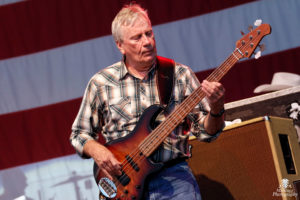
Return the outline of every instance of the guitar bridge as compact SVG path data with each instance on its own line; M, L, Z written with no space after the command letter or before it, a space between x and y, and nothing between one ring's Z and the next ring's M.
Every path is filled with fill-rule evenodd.
M100 195L99 197L101 200L101 196L104 195L105 197L103 198L107 197L109 198L113 198L115 197L117 193L117 189L115 184L109 179L105 177L106 178L101 178L98 184L98 187L102 195Z

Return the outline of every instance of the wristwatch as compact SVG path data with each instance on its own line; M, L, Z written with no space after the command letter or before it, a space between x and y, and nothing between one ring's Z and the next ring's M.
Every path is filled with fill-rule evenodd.
M224 107L218 112L220 113L215 114L211 112L210 113L211 116L217 118L221 117L224 113L225 111Z

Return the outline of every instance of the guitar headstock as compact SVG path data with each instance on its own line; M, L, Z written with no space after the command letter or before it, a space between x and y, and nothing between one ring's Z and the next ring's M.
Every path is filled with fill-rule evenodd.
M268 24L262 24L247 34L242 37L241 39L236 42L236 49L238 50L239 54L239 58L243 58L247 57L249 58L253 53L256 48L259 44L263 37L271 33L271 26Z

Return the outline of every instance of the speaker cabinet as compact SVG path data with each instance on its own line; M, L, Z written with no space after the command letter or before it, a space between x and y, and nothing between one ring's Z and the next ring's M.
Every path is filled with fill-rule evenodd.
M200 142L193 138L189 139L192 146L192 156L189 160L189 164L198 182L203 200L214 200L212 199L223 200L252 200L273 199L294 200L299 199L300 185L300 147L297 141L297 135L292 120L276 117L260 117L227 127L217 140L209 143Z

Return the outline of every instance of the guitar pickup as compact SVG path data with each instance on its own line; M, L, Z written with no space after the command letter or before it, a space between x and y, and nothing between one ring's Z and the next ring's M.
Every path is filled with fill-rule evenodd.
M122 170L121 169L122 174L120 176L116 176L116 177L120 183L124 186L126 186L130 181L131 180L129 176Z
M126 155L126 159L133 169L138 172L140 169L138 166L129 155Z

